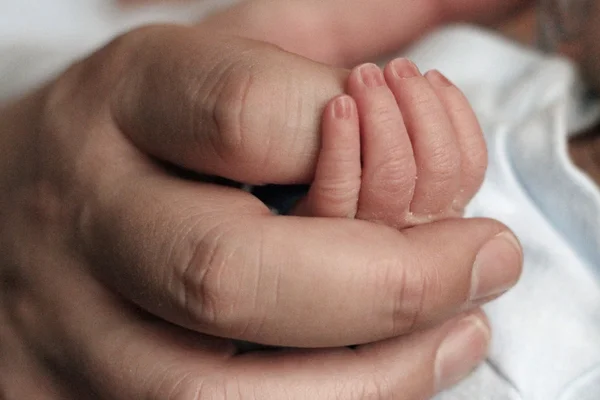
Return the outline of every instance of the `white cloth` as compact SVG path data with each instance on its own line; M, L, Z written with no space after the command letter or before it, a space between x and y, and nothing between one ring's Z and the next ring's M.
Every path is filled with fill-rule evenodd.
M582 102L582 92L572 67L563 60L548 58L483 31L463 26L438 32L416 46L408 53L423 69L438 68L460 86L470 99L484 128L490 151L490 167L482 190L469 209L469 215L492 217L503 221L518 234L525 248L525 268L522 280L513 291L487 308L495 332L489 362L456 388L438 397L442 400L600 400L600 196L596 187L570 163L566 150L567 133L580 129L596 119L599 110L591 103ZM0 103L34 87L76 59L123 31L141 23L159 21L188 22L221 5L235 0L205 0L189 6L171 7L148 7L136 12L123 12L106 0L56 0L45 2L30 0L0 0Z
M572 65L558 58L550 58L483 31L458 26L438 32L416 46L409 54L423 69L438 68L463 89L477 113L485 133L490 155L490 163L484 186L469 208L468 215L497 218L514 230L525 247L525 266L523 276L516 289L486 308L493 327L494 339L489 362L468 380L439 399L478 399L569 400L600 399L600 195L596 186L572 165L567 153L567 136L596 120L599 110L595 103L585 101L585 94Z

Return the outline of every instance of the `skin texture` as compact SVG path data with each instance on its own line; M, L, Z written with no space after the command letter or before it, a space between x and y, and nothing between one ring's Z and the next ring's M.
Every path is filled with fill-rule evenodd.
M460 216L465 206L477 191L483 180L487 163L485 144L480 126L464 95L446 78L435 70L422 75L413 63L405 59L398 59L389 63L383 71L373 64L363 64L350 73L347 84L349 96L339 97L328 104L323 117L322 143L314 181L306 198L298 207L297 212L303 215L356 218L380 223L399 229L410 227L422 223Z
M197 27L157 26L129 32L68 70L54 82L0 110L0 392L2 398L87 399L279 399L423 399L459 380L484 358L490 332L478 306L500 294L517 280L523 259L517 242L500 223L487 220L449 220L402 230L358 220L271 216L265 206L244 191L180 179L165 164L251 183L309 183L314 176L320 145L320 121L325 104L343 92L350 71L333 68L264 43L213 30L209 24ZM305 349L239 355L232 339ZM251 28L256 22L241 23L239 8L217 16L248 26L248 36L260 39ZM479 15L479 0L463 10L464 18ZM418 23L458 18L453 15L412 21ZM347 40L341 53L359 55ZM359 16L366 4L359 2L353 8ZM390 42L403 43L403 30ZM352 350L343 346L361 344Z

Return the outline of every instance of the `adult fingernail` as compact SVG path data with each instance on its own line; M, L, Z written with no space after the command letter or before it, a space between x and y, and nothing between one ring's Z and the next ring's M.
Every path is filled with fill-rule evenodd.
M470 300L474 302L502 294L514 286L520 277L522 261L523 257L521 247L516 237L512 233L504 232L495 237L483 246L476 257L472 273Z
M435 367L435 376L436 392L446 389L457 383L469 375L486 357L491 335L488 327L478 315L471 315L459 321L456 324L451 330L438 349L436 356Z
M420 75L420 73L416 65L411 61L407 59L403 58L392 60L391 65L394 76L401 79L411 78Z
M377 65L373 64L363 64L359 69L359 73L360 79L364 85L370 88L380 87L385 85L385 79L381 70Z

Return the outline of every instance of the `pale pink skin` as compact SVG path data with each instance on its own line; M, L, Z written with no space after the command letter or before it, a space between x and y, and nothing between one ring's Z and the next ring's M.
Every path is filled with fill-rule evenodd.
M322 126L322 146L313 184L307 196L297 207L296 214L326 217L346 217L374 221L400 228L462 215L464 208L478 190L483 180L487 162L486 148L481 129L474 113L463 93L437 70L422 75L413 63L405 59L398 59L389 63L383 71L373 64L364 64L354 69L348 78L347 94L331 100L324 111Z

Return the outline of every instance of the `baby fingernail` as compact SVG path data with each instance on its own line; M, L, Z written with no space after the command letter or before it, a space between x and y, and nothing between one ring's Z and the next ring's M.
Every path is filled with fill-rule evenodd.
M342 120L347 120L351 118L354 112L354 104L352 100L349 96L344 95L337 98L334 102L333 106L334 118Z
M522 252L520 244L514 235L505 231L495 237L483 246L476 257L472 273L470 301L474 302L498 295L503 293L515 285L520 277L522 261Z
M475 315L471 315L461 320L456 323L442 343L437 351L435 365L435 377L436 391L441 391L448 388L457 383L469 375L486 357L488 347L490 340L490 331L488 327L481 318Z
M451 86L453 85L449 79L447 77L437 70L430 70L426 75L426 77L432 85L439 87L446 87Z
M416 65L412 61L402 58L394 60L391 63L392 70L396 78L404 79L414 77L420 75L420 73Z
M359 75L361 80L364 85L370 88L380 87L385 85L385 80L383 74L381 70L377 65L373 64L366 64L359 67Z

